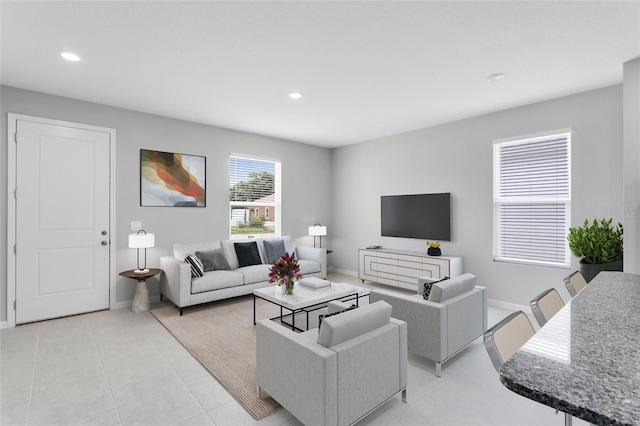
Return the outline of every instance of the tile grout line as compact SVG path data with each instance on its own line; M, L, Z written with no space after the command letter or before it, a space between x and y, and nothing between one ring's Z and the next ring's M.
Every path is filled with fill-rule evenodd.
M34 388L36 365L38 355L39 341L40 339L41 325L42 324L38 323L38 330L36 340L36 345L33 357L33 363L31 384L30 388L29 397L29 401L27 411L26 425L29 425Z
M98 358L100 362L101 370L107 385L113 406L115 410L120 425L122 426L122 419L120 413L116 404L114 396L112 390L111 383L106 373L102 355L98 346L94 331L91 331L92 340L96 349L96 353L98 354Z
M198 406L211 422L211 426L215 426L216 424L213 419L209 415L209 414L200 403L186 383L183 380L179 373L175 370L173 366L158 347L153 339L150 339L153 346L160 356L178 379ZM162 328L168 333L168 332L163 326Z

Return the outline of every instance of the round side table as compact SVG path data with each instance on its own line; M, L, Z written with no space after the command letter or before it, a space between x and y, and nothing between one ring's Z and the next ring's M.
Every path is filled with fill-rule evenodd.
M150 303L148 289L146 279L154 276L163 272L163 269L153 268L149 268L149 271L145 273L137 273L133 270L124 271L119 274L124 277L135 279L137 280L137 286L132 305L132 311L137 313L151 310L150 309Z

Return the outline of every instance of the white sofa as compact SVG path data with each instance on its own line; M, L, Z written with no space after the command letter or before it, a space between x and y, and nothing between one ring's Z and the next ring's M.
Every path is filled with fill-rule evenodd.
M266 392L305 425L350 425L401 392L402 400L406 403L407 369L407 327L405 322L391 318L391 306L384 302L376 302L323 319L319 333L317 328L299 334L270 320L260 320L256 326L256 379L259 393Z
M408 350L436 362L436 376L441 377L442 364L447 361L480 336L487 330L487 299L485 287L476 286L476 275L467 273L433 284L428 300L423 299L423 287L428 278L419 278L418 295L380 289L370 290L370 303L383 300L393 306L393 317L407 322L408 334Z
M267 254L265 250L264 241L269 240L273 242L277 240L283 240L286 251L295 254L299 262L301 273L306 277L326 278L327 272L326 249L301 246L296 246L291 236L234 240L221 240L192 243L176 243L173 247L174 256L161 256L160 264L165 273L161 276L160 283L161 298L166 297L178 307L182 316L185 307L194 305L238 296L250 294L256 289L276 284L268 284L268 274L271 263L267 263ZM191 265L183 260L189 254L193 255L197 252L208 252L221 248L230 269L226 270L214 270L206 272L202 277L192 276ZM246 243L255 241L260 258L260 264L241 267L234 247L234 243Z

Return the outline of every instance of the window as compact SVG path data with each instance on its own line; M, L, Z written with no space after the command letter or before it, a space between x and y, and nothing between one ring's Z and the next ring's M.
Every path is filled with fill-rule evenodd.
M569 130L549 134L533 136L516 140L494 141L494 260L560 267L570 267L570 255L567 239L568 230L570 226L571 188L570 157L571 134Z
M278 215L280 204L280 163L276 161L231 155L229 161L230 201L229 205L230 217L230 238L244 238L254 236L280 236L280 227ZM271 209L271 216L259 214L262 211L267 211Z
M269 207L265 207L265 218L268 219L269 219Z

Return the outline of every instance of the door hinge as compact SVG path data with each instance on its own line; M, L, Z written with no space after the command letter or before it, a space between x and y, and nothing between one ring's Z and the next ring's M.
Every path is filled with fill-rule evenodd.
M17 191L18 190L14 189L14 199L17 199Z
M18 141L18 136L16 131L14 134L14 142L17 143Z
M13 306L14 310L16 310L17 304L15 299L14 302Z
M17 250L16 246L18 245L14 244L13 250L14 252L14 256L17 252Z

